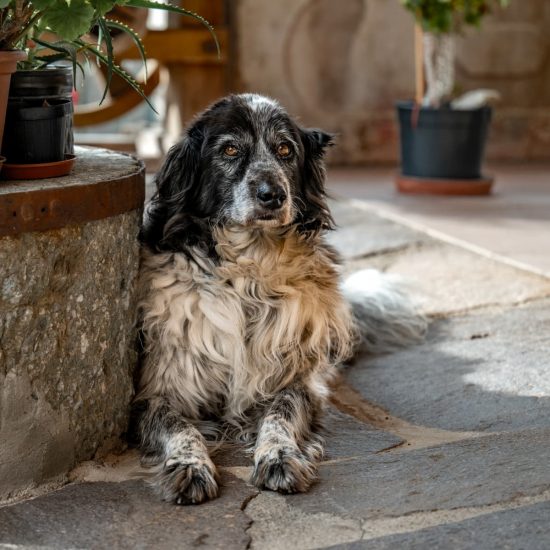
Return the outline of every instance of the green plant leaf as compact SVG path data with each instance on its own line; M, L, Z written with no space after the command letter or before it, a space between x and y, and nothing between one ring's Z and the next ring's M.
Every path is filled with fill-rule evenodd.
M93 25L95 10L86 0L56 0L54 4L45 11L42 19L49 29L61 38L67 40L74 40L88 32Z
M0 9L3 9L9 6L11 0L0 0Z
M141 59L143 63L145 71L145 82L147 79L147 65L146 54L144 46L142 41L140 37L136 31L127 25L119 21L110 19L105 19L107 27L116 29L124 32L128 34L133 40L137 47L140 54Z
M96 10L96 14L100 16L104 15L113 9L113 7L118 3L113 0L91 0L91 4L94 8Z
M196 13L174 5L161 3L153 0L127 0L123 5L130 7L153 9L158 9L185 16L191 17L201 22L209 31L215 43L218 57L220 56L220 46L216 34L212 25L205 19Z
M32 0L32 4L35 9L39 11L42 11L47 9L55 3L55 0Z
M154 112L158 114L154 107L140 86L138 82L121 67L115 64L112 59L110 60L99 50L91 45L86 43L81 40L77 40L76 42L89 53L95 56L97 60L107 66L110 64L114 73L115 74L120 77L136 92L144 99ZM100 103L100 105L103 101L103 98Z
M67 41L63 41L49 42L41 38L32 38L35 42L44 48L50 49L57 52L64 53L70 57L74 51L74 54L78 53L78 49L73 42Z
M511 0L401 0L402 5L413 14L416 20L422 27L424 31L436 33L446 33L458 31L465 25L479 26L482 20L487 14L491 12L491 8L496 6L507 7Z
M72 62L73 70L73 79L74 77L73 87L76 88L77 66L81 71L84 80L85 74L81 65L78 61L78 55L81 51L74 42L60 41L52 43L44 40L35 38L34 41L44 49L48 49L59 52L58 54L53 54L37 56L34 59L46 65L61 60L69 60Z
M106 57L108 61L107 65L107 78L105 87L104 92L100 101L100 105L105 99L111 84L113 72L114 56L112 40L109 29L107 26L106 21L102 16L98 20L98 25L100 30L100 34L105 42L107 55Z

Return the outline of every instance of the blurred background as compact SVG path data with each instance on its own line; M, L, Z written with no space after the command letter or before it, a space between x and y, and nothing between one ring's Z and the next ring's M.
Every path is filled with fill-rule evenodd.
M182 127L192 115L216 98L230 92L255 91L275 97L306 125L318 126L339 134L338 145L331 153L330 163L342 165L392 164L398 162L398 139L394 108L395 101L414 97L414 20L397 0L232 0L187 0L183 6L199 13L213 23L222 46L222 56L218 59L208 31L189 18L153 13L147 21L145 9L126 13L127 19L145 38L153 74L149 89L159 114L155 115L127 86L113 84L111 101L119 106L107 110L94 105L85 118L78 117L79 142L100 142L129 150L141 146L140 153L152 160L163 152L156 142L161 139L163 148L176 139ZM496 107L488 150L489 160L550 160L550 2L546 0L516 0L505 10L497 10L483 21L481 30L467 29L458 41L457 62L457 82L460 89L491 88L500 92L502 98ZM89 78L80 93L80 104L91 103L100 96L101 76L96 74L98 81L95 88ZM120 42L117 46L119 59L128 44ZM136 58L138 53L129 49L126 56ZM132 94L139 105L127 100ZM157 75L156 62L161 65Z
M85 89L81 87L77 142L133 151L146 160L150 174L156 170L166 149L177 140L182 128L192 116L217 98L231 92L255 91L277 98L303 124L336 132L338 145L330 150L328 186L333 195L363 200L384 212L487 250L532 269L550 274L550 240L548 236L550 216L550 0L512 0L507 9L496 9L482 21L481 29L465 29L457 42L456 69L458 92L484 87L497 90L502 98L494 107L484 173L496 178L492 195L484 197L451 197L398 194L394 186L399 160L399 137L395 109L396 101L415 97L415 32L413 16L396 0L186 0L182 5L201 14L214 24L222 52L219 59L208 30L189 18L158 15L146 21L142 12L126 12L127 20L144 36L151 72L146 88L156 107L157 115L126 86L113 81L110 101L97 108L103 77L99 73L87 79ZM116 45L128 68L140 68L136 51L127 50L122 42Z

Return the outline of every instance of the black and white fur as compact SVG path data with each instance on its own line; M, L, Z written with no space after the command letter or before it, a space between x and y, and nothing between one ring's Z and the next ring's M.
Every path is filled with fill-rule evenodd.
M226 97L201 114L187 130L182 141L171 149L156 179L157 191L149 206L142 235L143 247L140 286L140 315L144 346L144 359L136 401L143 408L138 428L145 461L156 466L155 487L164 499L181 504L201 502L218 495L218 477L203 434L216 425L222 433L252 444L254 467L251 481L257 486L288 493L306 491L317 476L317 464L323 453L320 423L329 383L338 364L350 357L357 340L357 325L369 329L369 302L382 320L386 314L395 316L394 333L402 341L418 335L424 327L392 289L367 297L347 287L348 300L340 289L338 255L324 241L323 234L334 227L325 196L323 154L332 137L321 131L300 128L275 101L253 93ZM350 299L363 319L354 321Z

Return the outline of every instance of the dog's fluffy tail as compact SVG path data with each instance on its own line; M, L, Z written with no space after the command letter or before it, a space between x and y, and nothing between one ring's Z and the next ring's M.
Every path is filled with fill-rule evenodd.
M407 293L406 285L395 276L383 273L373 269L367 269L354 273L342 282L342 291L346 299L350 302L354 316L358 334L358 341L357 352L373 354L387 353L401 347L422 341L427 329L427 320L418 310L417 306L411 299Z

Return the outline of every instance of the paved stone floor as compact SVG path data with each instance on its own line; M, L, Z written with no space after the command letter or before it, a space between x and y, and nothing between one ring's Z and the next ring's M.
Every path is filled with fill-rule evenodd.
M250 459L236 449L222 449L215 460L222 466L223 490L220 499L197 507L177 507L158 502L149 489L134 451L100 462L84 463L71 473L72 482L59 490L0 507L0 548L248 548L259 549L358 548L550 549L550 379L549 375L550 279L396 223L367 208L358 208L344 202L333 205L341 229L330 238L346 257L348 272L368 265L406 277L421 307L433 320L425 343L384 356L358 358L337 380L328 419L328 454L320 469L320 480L308 494L284 496L267 491L260 492L247 484L250 473Z
M394 179L397 169L393 167L363 168L330 168L329 173L329 188L333 193L350 198L361 199L377 209L478 246L520 263L529 265L550 276L550 241L547 237L550 225L550 163L493 163L486 167L486 173L495 176L494 193L485 197L444 197L400 194L395 191Z

